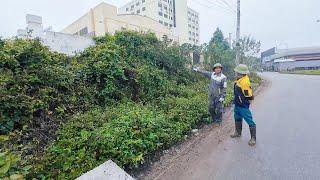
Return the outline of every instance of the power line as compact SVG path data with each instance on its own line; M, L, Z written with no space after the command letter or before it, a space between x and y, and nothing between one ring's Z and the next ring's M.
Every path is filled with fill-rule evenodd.
M227 9L233 12L233 13L237 13L236 12L232 7L231 5L227 5L226 3L223 3L217 0L213 1L205 0L208 2L212 4L216 4L221 6L220 7Z
M206 0L205 1L211 5L209 5L204 3L197 0L193 0L193 1L198 3L199 5L209 8L218 7L220 9L225 10L223 11L228 12L234 14L235 12L231 10L230 9L230 8L223 6L220 4L218 4L212 1Z
M231 9L236 12L236 11L233 6L229 4L226 0L219 0L226 5Z

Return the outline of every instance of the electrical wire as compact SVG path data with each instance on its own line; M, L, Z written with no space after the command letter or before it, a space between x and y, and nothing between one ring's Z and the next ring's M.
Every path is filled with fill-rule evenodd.
M197 2L196 3L207 8L212 8L217 7L222 10L224 10L224 11L229 13L234 14L235 12L226 7L221 5L208 0L203 0L210 4L210 5L207 4L202 2L202 1L197 0L193 0L193 2Z
M235 8L234 10L232 6L227 3L223 0L224 1L220 0L221 1L217 0L214 1L210 0L204 0L212 4L216 4L220 5L220 7L227 9L230 11L233 11L231 12L236 13L236 11Z
M231 9L236 12L235 8L234 10L235 7L231 5L225 0L219 0Z

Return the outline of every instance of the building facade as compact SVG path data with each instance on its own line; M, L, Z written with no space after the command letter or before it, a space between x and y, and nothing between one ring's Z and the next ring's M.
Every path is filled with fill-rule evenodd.
M267 70L282 71L290 71L300 69L319 69L320 67L320 47L306 47L302 48L282 49L274 48L270 49L261 53L261 59L262 63Z
M199 44L200 37L199 20L199 13L190 8L188 8L188 28L189 42L192 44Z
M27 27L24 29L19 29L17 33L17 37L20 38L29 38L33 39L36 38L40 39L41 43L46 46L48 46L50 50L69 55L74 55L79 52L83 51L84 49L94 45L94 42L92 38L78 35L74 35L52 31L51 28L45 29L43 27L42 21L42 17L40 16L32 15L28 14L27 16L26 14L26 21Z
M144 16L149 17L157 21L167 27L173 30L175 37L176 35L179 39L180 44L186 43L195 44L199 44L200 38L199 17L199 13L192 9L187 7L187 0L157 0L159 1L151 0L134 0L119 8L119 14L138 14Z
M101 36L107 33L113 34L117 31L126 30L132 30L142 32L153 32L160 40L165 36L174 41L178 42L178 37L175 36L173 30L168 27L149 17L141 15L142 9L140 13L118 14L118 8L115 6L106 3L102 3L91 9L88 13L87 13L67 27L61 31L64 33L75 34L85 36ZM147 11L147 9L144 10ZM134 11L137 12L137 10Z

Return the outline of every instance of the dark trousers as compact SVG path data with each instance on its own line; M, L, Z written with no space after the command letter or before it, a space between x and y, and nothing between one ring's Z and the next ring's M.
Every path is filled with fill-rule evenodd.
M213 122L220 123L222 122L222 116L224 108L224 106L223 102L221 102L220 103L219 98L213 98L215 99L210 99L209 102L209 108L208 106L209 112Z

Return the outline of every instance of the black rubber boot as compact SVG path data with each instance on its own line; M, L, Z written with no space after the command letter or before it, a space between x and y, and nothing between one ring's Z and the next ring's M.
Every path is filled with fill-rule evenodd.
M232 138L236 138L241 137L242 131L242 121L235 121L235 133L230 136Z
M250 141L247 143L251 146L254 146L256 143L256 127L254 126L255 127L250 127L250 131L251 137Z

